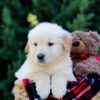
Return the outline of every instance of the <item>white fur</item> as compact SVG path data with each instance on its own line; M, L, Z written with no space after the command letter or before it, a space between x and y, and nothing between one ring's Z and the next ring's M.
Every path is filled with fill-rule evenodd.
M57 98L61 98L65 95L66 91L66 89L67 81L71 81L75 80L75 78L72 72L72 62L70 56L70 51L68 47L68 51L65 50L63 45L63 37L66 36L70 41L71 37L68 31L66 31L56 24L48 23L42 23L38 25L35 28L30 31L29 32L28 38L29 52L26 60L19 70L15 73L15 76L19 79L28 78L34 80L34 81L36 84L36 88L37 92L40 96L42 99L47 98L50 92L50 88L52 91L53 95ZM39 62L37 58L37 54L38 54L41 53L45 54L45 61L42 63ZM52 46L48 46L48 42L52 42L55 44ZM66 47L68 44L68 46L71 45L72 44L66 43ZM34 43L36 43L38 44L35 48Z

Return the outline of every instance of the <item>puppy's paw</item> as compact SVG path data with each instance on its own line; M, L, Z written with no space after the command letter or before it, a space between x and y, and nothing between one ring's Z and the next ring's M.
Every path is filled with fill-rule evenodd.
M50 93L50 84L44 83L41 82L41 83L36 84L36 87L37 93L41 98L42 99L46 99Z
M63 97L66 93L66 89L67 91L66 86L65 84L64 86L64 84L60 82L61 83L53 84L52 87L52 93L54 97L58 99L63 98Z
M32 77L32 81L33 79L36 85L36 89L37 93L41 98L42 99L46 99L50 93L50 78L48 74L43 72L38 72L40 73L35 73Z

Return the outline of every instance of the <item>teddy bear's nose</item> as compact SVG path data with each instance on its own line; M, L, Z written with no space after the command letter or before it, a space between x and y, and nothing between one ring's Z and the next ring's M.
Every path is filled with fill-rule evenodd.
M75 41L72 43L72 46L76 47L74 46L79 46L80 44L80 42L79 41Z

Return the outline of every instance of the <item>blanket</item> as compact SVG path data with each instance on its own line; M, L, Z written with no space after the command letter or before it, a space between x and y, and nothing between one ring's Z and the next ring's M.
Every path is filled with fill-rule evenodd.
M66 95L61 99L57 99L53 97L51 93L50 94L46 100L92 100L90 99L96 95L96 94L100 89L100 77L95 77L91 76L83 79L79 77L77 77L77 81L69 82L66 88L67 88L66 93ZM25 89L26 95L27 93L27 98L30 100L41 100L40 96L38 95L36 91L36 87L34 81L28 79L24 79L22 80L21 80L23 85Z

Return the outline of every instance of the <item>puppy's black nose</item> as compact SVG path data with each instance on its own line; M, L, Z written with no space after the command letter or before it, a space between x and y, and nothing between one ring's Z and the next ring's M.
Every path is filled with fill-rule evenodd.
M39 60L43 60L45 56L44 54L40 53L37 55L37 57Z
M74 46L79 46L80 44L80 42L79 41L75 41L72 43L72 46L76 47Z

